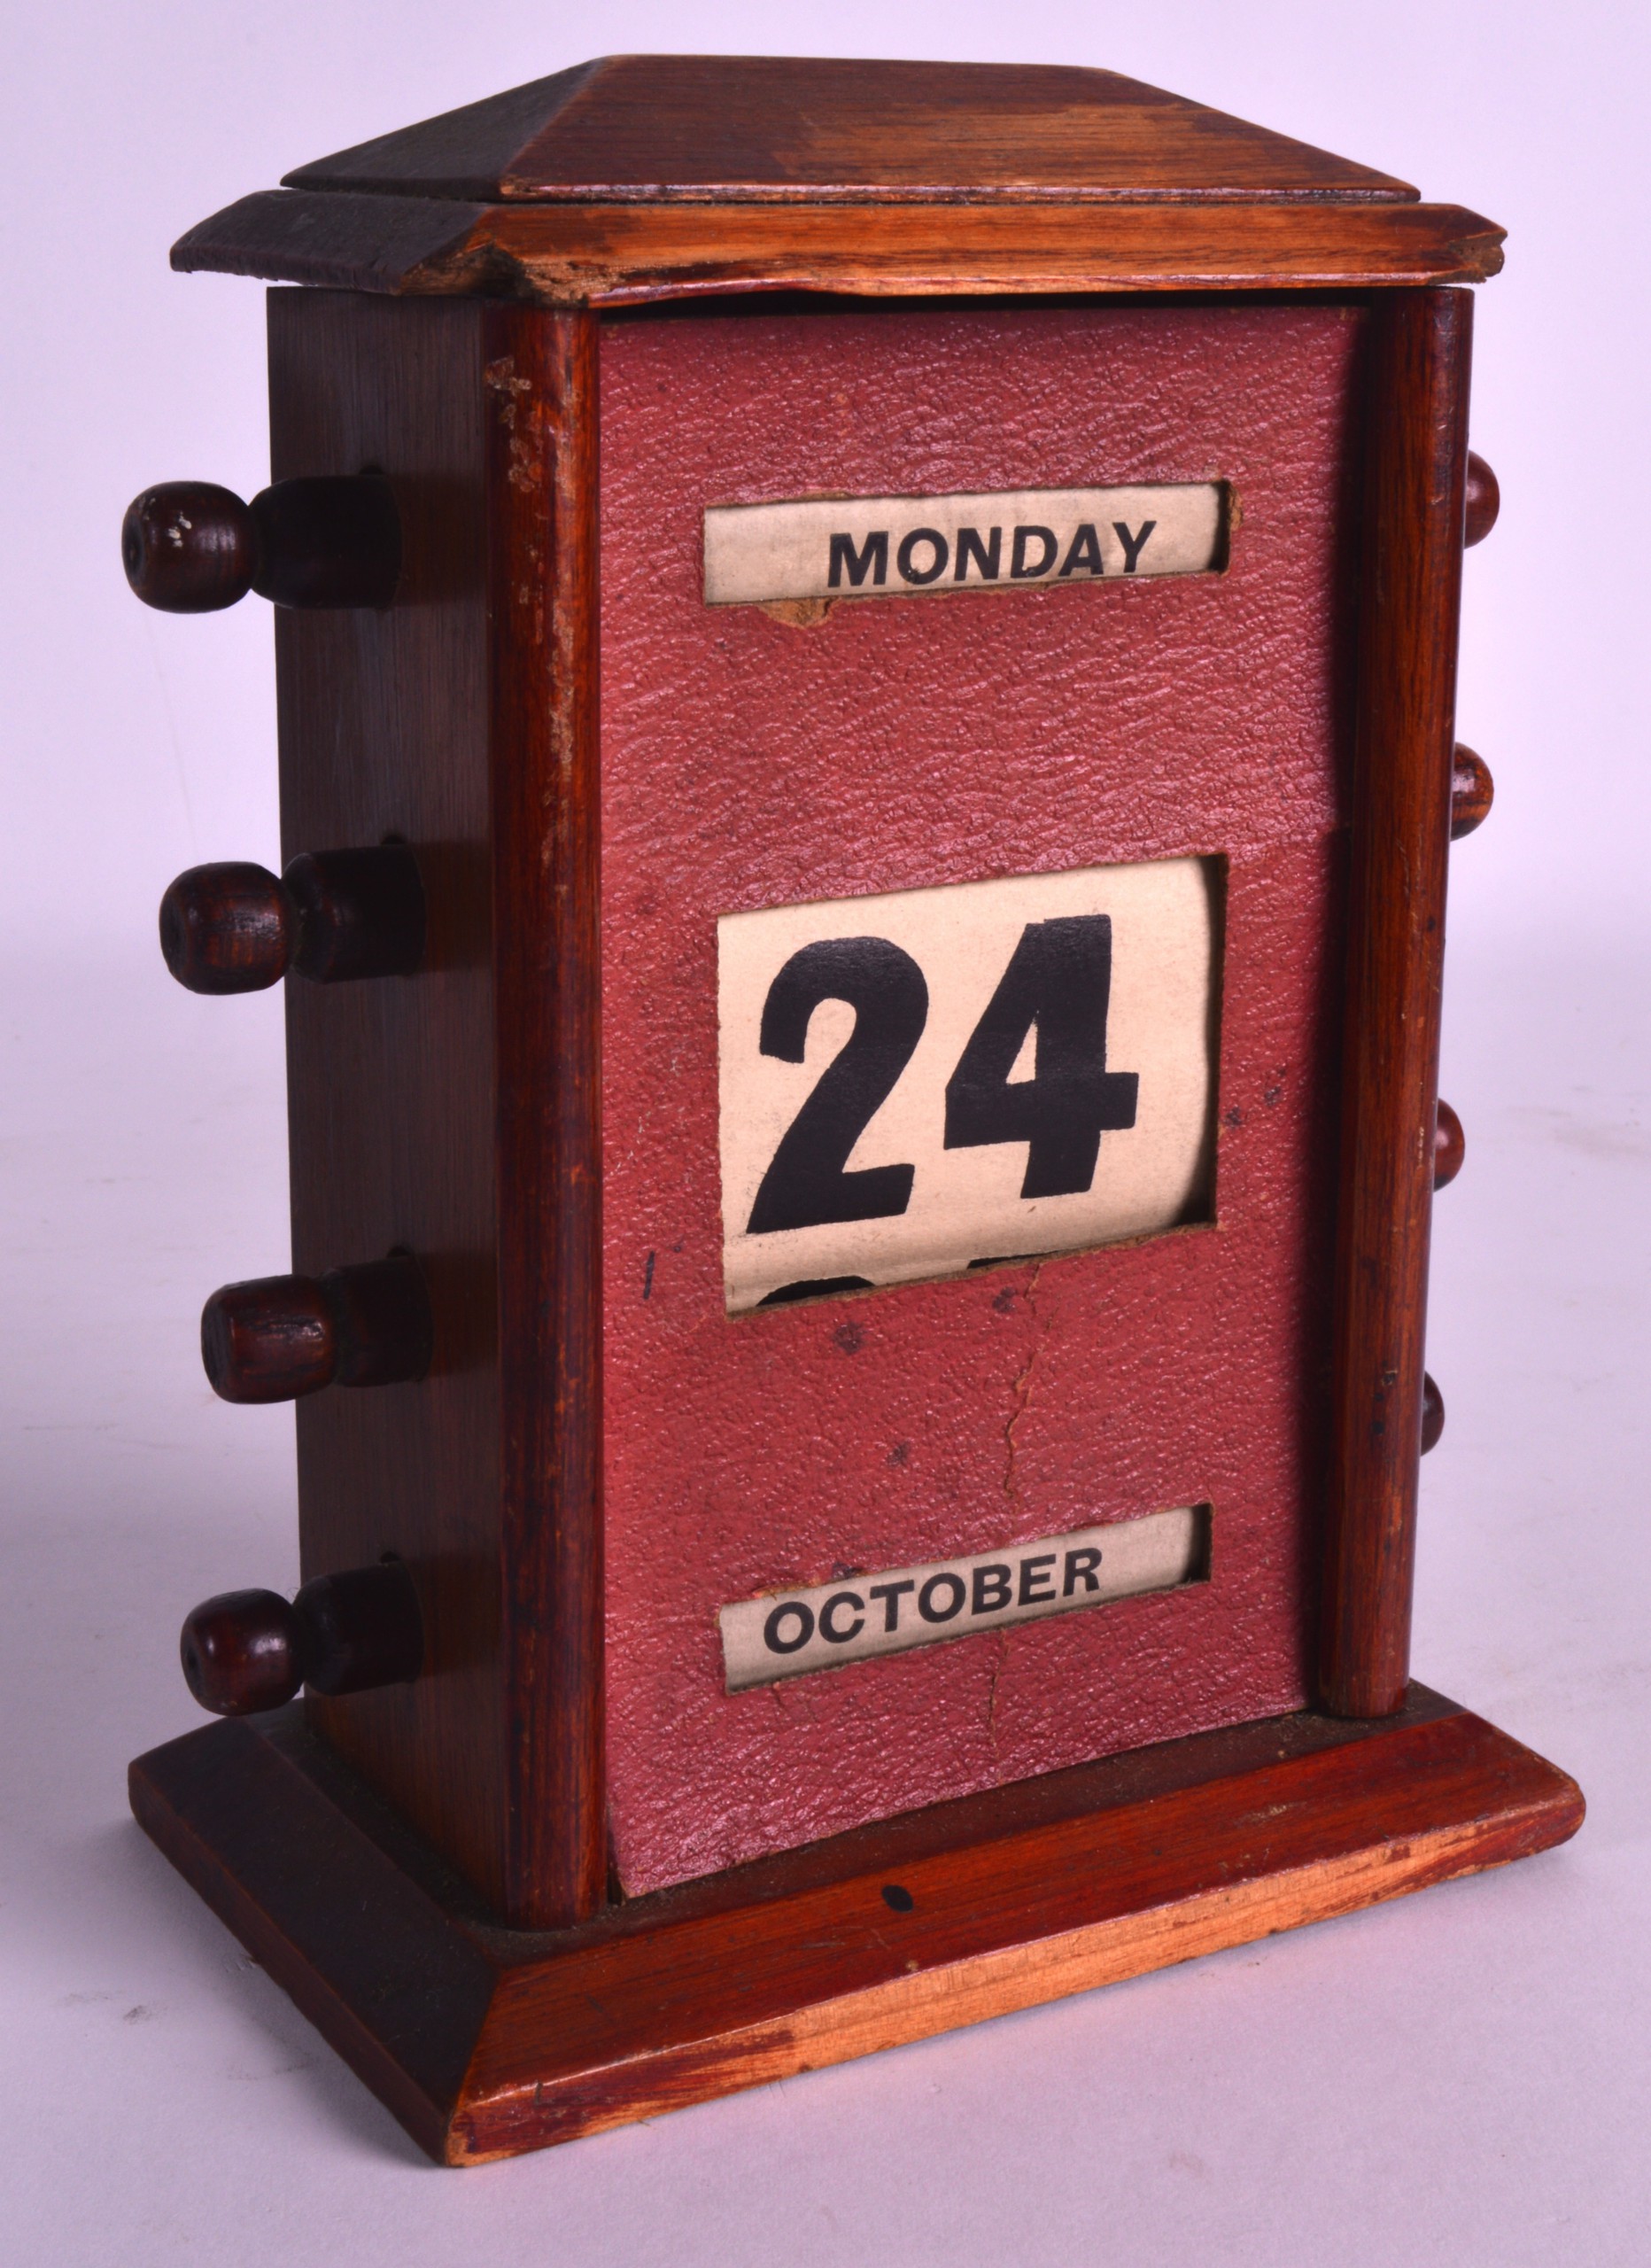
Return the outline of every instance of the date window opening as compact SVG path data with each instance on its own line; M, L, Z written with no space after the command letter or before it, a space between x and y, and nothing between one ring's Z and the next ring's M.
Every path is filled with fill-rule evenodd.
M725 915L718 923L720 1130L725 1304L729 1313L967 1273L986 1265L1127 1240L1213 1218L1223 861L1189 858L963 884Z

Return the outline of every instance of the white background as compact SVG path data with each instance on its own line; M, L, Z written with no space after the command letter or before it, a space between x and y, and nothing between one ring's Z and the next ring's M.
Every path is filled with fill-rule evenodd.
M1651 1192L1645 664L1647 18L1629 2L1151 0L1151 5L802 4L545 5L30 0L8 27L4 79L4 1491L0 1590L0 2014L7 2141L0 2256L20 2263L396 2264L1643 2264L1647 2256L1651 1796L1647 1751L1647 1233ZM605 50L667 47L1103 63L1391 170L1510 227L1508 271L1480 295L1475 439L1503 479L1502 524L1469 559L1460 728L1496 772L1497 812L1454 856L1445 1090L1467 1122L1469 1165L1439 1207L1430 1355L1451 1420L1424 1478L1417 1670L1578 1774L1593 1810L1576 1844L1503 1875L539 2157L461 2176L431 2171L124 1816L126 1759L198 1721L174 1663L181 1612L216 1588L296 1581L290 1414L214 1404L193 1352L199 1301L218 1281L286 1264L279 999L196 1000L166 979L152 939L159 889L190 862L275 854L273 684L267 611L170 620L128 597L115 546L125 501L151 479L205 476L249 493L266 478L260 287L167 273L167 246L189 224L306 159Z

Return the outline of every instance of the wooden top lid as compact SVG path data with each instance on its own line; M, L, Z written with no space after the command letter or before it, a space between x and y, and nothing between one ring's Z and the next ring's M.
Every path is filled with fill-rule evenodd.
M1103 70L1045 66L670 56L601 58L312 163L202 223L174 247L173 265L375 291L475 295L592 306L779 289L872 296L1278 288L1340 289L1480 281L1500 267L1500 229L1460 207L1424 205L1402 181Z
M1418 192L1396 179L1111 72L1066 67L667 55L602 58L307 165L284 177L289 188L382 191L484 201L738 201L1218 198L1415 200Z

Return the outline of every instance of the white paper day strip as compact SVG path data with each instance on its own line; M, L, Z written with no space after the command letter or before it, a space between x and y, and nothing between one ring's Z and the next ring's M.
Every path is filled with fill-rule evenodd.
M1224 563L1227 513L1225 484L1216 482L894 498L813 500L709 508L704 513L704 596L713 605L1022 590L1046 585L1210 572Z

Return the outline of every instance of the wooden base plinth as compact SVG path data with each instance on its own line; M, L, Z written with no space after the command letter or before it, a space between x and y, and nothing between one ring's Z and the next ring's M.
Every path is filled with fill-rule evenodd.
M556 1934L509 1931L305 1729L301 1711L211 1725L152 1751L130 1767L132 1809L147 1833L421 2144L438 2160L463 2164L525 2151L1136 1975L1536 1852L1574 1834L1584 1811L1575 1782L1477 1717L1415 1686L1399 1716L1355 1724L1304 1713L1163 1744L857 1831L785 1856L613 1907L588 1924Z

